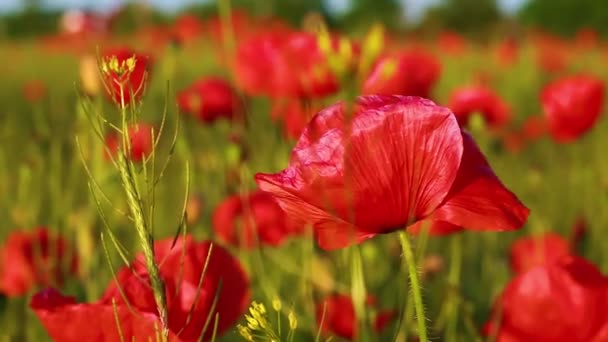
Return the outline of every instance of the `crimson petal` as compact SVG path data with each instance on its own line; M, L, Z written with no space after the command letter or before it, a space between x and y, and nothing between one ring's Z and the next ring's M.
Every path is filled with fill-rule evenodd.
M143 340L154 339L159 333L160 323L156 315L148 313L140 313L136 314L126 306L100 303L86 304L79 304L71 297L64 296L54 289L47 289L36 294L32 299L30 306L34 311L53 340L65 342L76 341L116 341L136 339L134 340ZM170 332L169 341L180 341ZM120 322L120 331L117 327L117 322ZM95 328L91 328L91 324L95 324Z
M530 210L522 204L516 196L503 185L493 172L487 161L469 134L462 132L464 152L456 180L445 201L433 214L434 219L448 222L455 225L475 230L512 230L519 229L526 221Z
M304 222L313 224L321 247L327 249L338 248L380 233L388 233L429 215L442 203L456 177L462 155L462 136L455 118L448 109L436 105L431 101L415 97L399 96L369 96L360 98L349 125L345 124L345 106L338 104L322 111L314 117L305 130L294 150L288 168L277 174L256 174L256 180L261 190L272 193L286 212Z

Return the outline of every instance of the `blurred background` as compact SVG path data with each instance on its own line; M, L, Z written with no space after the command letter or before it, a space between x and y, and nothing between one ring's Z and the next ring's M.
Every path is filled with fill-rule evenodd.
M48 333L29 307L32 295L50 283L81 302L97 302L115 274L109 264L126 264L119 248L101 249L100 236L112 226L124 248L134 254L141 249L131 223L124 214L128 207L119 174L107 158L111 135L101 137L90 117L103 116L116 125L120 114L114 98L103 87L97 57L117 55L104 50L119 46L123 57L142 53L139 81L146 89L137 117L149 132L142 145L152 150L150 127L164 125L166 132L155 150L158 167L168 159L163 180L150 186L159 194L148 197L155 240L174 237L187 212L188 230L195 238L220 241L242 262L251 279L252 298L270 305L275 291L285 303L293 303L298 316L298 341L310 341L318 332L313 300L337 292L348 294L351 278L349 253L320 253L310 236L281 240L281 245L247 250L238 242L222 241L222 231L237 231L253 215L243 207L228 212L225 222L216 219L226 203L239 203L239 195L256 190L253 173L278 171L286 167L292 147L313 114L335 102L367 92L423 96L459 112L500 180L532 211L523 229L509 232L464 232L443 237L416 238L417 261L423 274L425 305L432 337L445 335L445 341L482 341L482 328L490 319L495 299L516 274L509 267L511 243L523 237L551 233L598 267L598 272L608 273L608 161L605 150L608 122L604 102L604 86L608 80L608 0L225 0L223 11L214 0L0 0L0 328L0 341L48 341ZM403 342L415 331L411 300L403 307L409 292L400 273L401 255L396 236L384 235L361 246L368 293L377 295L379 307L406 310L405 324L396 321L378 337L381 342L397 334ZM51 277L23 282L17 294L7 294L2 285L20 277L28 262L33 274L37 273L28 235L39 227L64 235L80 261L78 272L68 269L65 283ZM547 300L532 308L514 304L513 317L529 314L533 329L551 334L555 328L536 313L552 311L544 304L570 300L566 295L548 290ZM608 317L605 303L590 296L588 310L572 313L562 305L565 332L589 323L589 316ZM313 92L307 82L322 82L325 71L336 87ZM91 186L92 178L108 196L100 205ZM219 112L206 113L205 101L221 104ZM220 341L240 340L233 326ZM330 33L337 46L321 46ZM262 79L274 87L258 89L256 82ZM553 113L562 99L568 100L564 110ZM148 186L144 171L138 181ZM568 341L592 341L586 336ZM103 134L113 131L107 122ZM52 253L44 257L55 263ZM525 341L555 341L531 338Z
M413 31L420 34L433 34L446 30L455 31L475 39L486 39L492 35L516 32L523 27L532 27L565 36L572 36L584 27L603 34L608 31L608 2L589 0L572 1L568 0L384 0L234 0L233 7L242 9L253 15L279 17L294 25L298 25L311 13L321 13L326 17L330 26L339 29L357 30L367 28L370 22L381 21L389 29L401 31ZM38 35L87 30L107 31L115 34L126 34L144 25L159 25L168 24L185 11L205 19L217 13L215 0L158 0L136 1L104 0L1 0L0 5L0 39L29 37Z

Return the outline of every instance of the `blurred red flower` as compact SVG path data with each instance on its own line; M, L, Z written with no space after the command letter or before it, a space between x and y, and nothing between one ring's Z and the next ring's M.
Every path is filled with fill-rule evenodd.
M491 321L483 328L486 335L496 334L498 342L558 342L567 341L571 342L606 341L597 337L603 324L607 324L608 310L607 300L608 281L594 265L579 257L567 256L556 262L537 266L519 274L509 282L495 304Z
M453 112L461 125L466 126L470 117L473 113L478 112L482 114L486 122L490 127L499 129L503 127L510 121L511 117L510 109L506 102L490 88L483 86L465 86L454 90L451 94L449 99L448 106Z
M541 137L546 134L547 130L547 124L545 118L541 116L531 116L526 118L522 126L522 132L521 130L522 135L526 140L531 141L537 140Z
M576 32L575 42L578 48L583 49L583 50L597 48L599 40L599 35L597 31L591 28L587 27L581 29Z
M202 21L197 17L193 15L188 14L184 14L179 16L174 23L171 30L174 37L180 44L186 44L190 42L195 41L201 37L204 31L204 25Z
M238 46L234 68L237 84L244 92L250 95L264 95L272 97L307 98L323 97L335 93L338 89L338 82L327 66L326 59L319 47L315 35L303 32L292 32L285 30L260 33L243 41Z
M234 195L223 201L215 210L213 217L214 230L220 241L236 246L251 248L259 243L274 246L280 246L288 236L297 232L294 225L290 223L280 207L269 194L259 191L244 195Z
M523 273L537 266L541 266L555 262L564 257L572 254L570 242L559 235L554 233L547 233L540 236L529 236L518 239L511 247L510 252L510 262L512 271L516 273Z
M549 84L544 87L540 96L547 122L549 131L554 140L564 143L574 141L592 128L597 121L602 111L604 99L604 83L599 79L590 75L577 75L559 79Z
M299 222L313 224L319 245L325 249L339 248L382 234L399 230L423 220L444 221L458 226L479 230L509 230L521 228L530 211L497 178L473 140L467 133L462 132L453 113L429 100L416 97L394 96L364 96L359 98L351 117L343 104L339 103L322 110L310 122L293 150L288 168L276 174L257 174L255 178L261 190L271 193L289 216Z
M131 153L130 157L133 162L140 162L151 153L154 144L152 134L153 127L146 123L138 123L128 127L128 134L130 141ZM115 131L106 136L106 140L105 142L108 150L104 151L104 157L109 161L108 149L112 156L116 156L116 155L122 147L122 143L121 138Z
M310 103L299 99L283 100L275 101L272 106L271 117L274 119L280 119L283 124L285 135L290 138L295 139L299 138L299 137L308 123L315 113L314 109Z
M157 56L162 57L168 44L172 42L174 38L173 38L172 34L165 26L159 25L157 26L147 25L142 27L133 33L133 40L138 42L138 44L144 51L153 51L153 54L149 58L153 59Z
M517 61L519 53L520 47L519 49L519 44L516 39L508 38L500 42L496 48L496 55L498 60L500 64L504 66L508 66L513 64Z
M570 46L562 40L548 34L541 33L532 36L532 41L535 48L537 63L541 70L547 73L556 73L565 70L570 62L571 57L569 53Z
M455 32L449 31L443 31L439 36L437 40L439 47L439 49L443 52L454 55L460 55L467 51L467 43L465 39L459 34Z
M102 67L105 82L110 99L120 106L124 103L127 107L132 101L139 101L143 95L145 90L148 72L151 62L150 57L127 48L109 49L103 53L102 62L106 67Z
M260 28L269 30L270 31L282 27L277 25L278 18L270 18L276 22L268 22L268 20L262 20L252 17L250 13L243 10L235 9L231 11L229 20L225 20L219 15L210 17L206 20L205 24L209 32L210 37L217 42L223 44L226 38L224 32L227 23L231 24L230 28L236 41L240 41L243 37L247 37L252 34Z
M177 95L177 102L181 111L191 114L199 120L203 122L212 122L221 117L232 118L238 106L238 97L228 82L223 79L215 77L203 78L196 81L188 87L180 91Z
M409 95L429 98L433 87L439 79L441 71L441 65L439 60L432 54L421 49L412 49L393 55L389 55L379 58L363 85L362 93L371 95L375 94L384 95Z
M358 321L353 303L350 296L337 294L327 298L316 305L316 319L321 331L333 334L349 340L355 340L358 334ZM380 332L394 319L395 313L393 310L383 310L378 312L373 326L376 332ZM369 308L375 307L375 299L372 297L368 297L367 304Z
M507 151L511 153L516 154L520 152L525 148L528 141L523 133L519 131L510 130L506 130L501 133L502 145L505 149Z
M61 236L55 236L45 227L40 227L32 231L13 231L0 248L0 293L10 297L23 295L34 288L42 286L61 286L66 276L77 272L78 262L76 253Z
M23 87L23 94L25 98L28 102L33 103L37 102L41 100L46 96L48 91L47 87L45 83L39 80L34 80L26 83Z
M211 337L215 320L218 320L218 336L230 328L245 311L249 300L248 279L238 261L221 247L207 242L195 242L189 238L180 238L173 247L173 239L166 239L155 243L155 257L160 266L160 272L166 287L168 314L169 341L198 341L206 322L210 320L203 338L207 342ZM52 289L40 292L32 298L30 305L51 337L57 341L112 341L131 340L144 341L157 336L160 325L155 302L143 261L143 256L139 255L131 267L125 267L116 274L121 291L115 282L111 282L101 299L92 303L76 303L74 298L64 296ZM206 262L207 266L200 286L201 279ZM217 295L217 305L213 306ZM116 326L120 323L120 331Z

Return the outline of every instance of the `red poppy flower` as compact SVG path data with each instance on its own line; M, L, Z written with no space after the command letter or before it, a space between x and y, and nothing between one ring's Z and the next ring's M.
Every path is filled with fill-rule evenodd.
M237 42L244 37L246 37L259 29L261 24L265 24L269 26L262 26L262 29L267 29L271 31L275 29L277 25L274 23L269 22L261 23L256 20L257 18L252 17L250 13L243 10L235 9L229 14L230 18L227 22L231 23L231 30L234 36L234 38ZM215 41L223 44L226 38L224 32L226 25L226 20L219 15L208 17L205 23L209 31L210 37Z
M540 116L531 116L526 118L522 126L522 134L525 139L529 141L533 141L538 139L544 135L547 131L547 126L545 118Z
M323 54L317 45L317 39L314 35L302 32L275 31L260 34L245 40L239 45L236 53L235 72L236 81L240 88L249 95L264 95L274 97L305 98L323 97L335 93L338 89L338 82L334 76L329 70Z
M44 82L38 80L34 80L27 83L23 86L23 93L26 100L31 103L34 103L39 101L45 97L47 93L47 88Z
M520 228L527 218L529 211L497 178L470 136L461 131L454 115L446 108L437 105L431 101L416 97L394 96L365 96L359 98L350 122L346 122L345 106L339 103L323 110L314 117L304 131L292 153L288 168L276 174L256 174L256 180L261 190L270 192L289 216L300 222L312 224L321 247L327 249L342 248L354 242L360 242L377 234L389 233L423 220L437 220L476 230L507 230Z
M201 37L204 30L204 26L201 20L200 20L195 16L186 14L178 17L172 27L173 35L179 43L187 43L195 40Z
M76 273L78 265L76 253L62 237L52 235L45 226L32 231L13 231L7 238L4 245L0 247L0 293L10 297L23 295L35 287L56 285L60 286L67 275Z
M202 122L212 122L217 119L222 117L231 118L235 112L238 105L238 98L231 86L224 80L220 78L211 77L209 78L202 78L195 82L187 88L179 92L177 96L177 101L179 108L183 111L193 115Z
M544 87L541 94L541 99L548 126L549 132L556 141L561 142L570 142L580 137L592 128L597 121L602 111L604 99L604 85L602 81L593 76L587 75L578 75L560 79L551 83Z
M401 52L400 54L381 57L376 63L363 85L362 94L368 94L395 95L393 94L419 96L429 98L433 87L440 77L441 69L441 65L438 59L434 55L419 49Z
M412 226L408 227L408 231L413 234L418 234L422 233L424 229L428 230L426 233L431 236L445 236L460 232L465 230L465 228L461 226L455 225L448 222L442 221L438 221L435 220L426 222L422 221L414 224Z
M115 309L111 302L107 303L99 302L89 304L85 303L78 303L74 297L65 296L53 288L49 288L34 295L29 305L41 321L48 334L53 340L65 342L76 341L97 341L116 342L133 337L144 340L148 339L155 340L154 336L160 336L160 323L157 316L153 311L147 312L138 312L132 311L125 305L117 305ZM181 341L170 331L168 341L174 342ZM121 322L119 330L116 321Z
M259 242L273 246L279 246L291 234L295 233L294 226L289 223L282 209L276 204L271 195L260 191L257 191L244 196L235 195L225 200L216 208L213 218L213 224L215 232L220 240L235 246L241 246L247 248L252 248Z
M547 233L540 236L525 237L518 240L511 246L510 257L511 269L516 273L521 273L527 271L535 266L549 264L555 262L565 256L572 255L570 243L565 239L559 235L552 233Z
M229 329L244 312L249 300L248 280L238 261L222 248L209 242L195 242L189 238L184 242L180 237L174 248L172 238L155 243L156 260L160 265L161 276L165 283L167 300L169 337L169 341L194 341L198 340L207 319L211 320L202 340L210 340L216 316L218 320L218 335ZM132 268L126 267L118 272L117 279L122 289L122 293L113 281L98 302L78 304L73 298L63 296L53 290L44 291L34 296L30 305L52 338L59 341L112 341L131 340L144 341L157 336L160 323L148 277L143 265L143 256L139 255ZM117 326L117 320L120 324L120 331ZM206 263L207 267L201 279ZM214 308L214 302L217 295L217 300ZM119 315L116 320L115 311ZM124 295L129 304L125 303Z
M496 303L492 320L486 326L484 331L487 335L497 331L497 342L535 341L542 342L582 342L593 341L608 316L607 294L608 281L594 265L581 258L568 256L553 263L534 267L518 275L509 283Z
M350 340L356 339L358 332L358 320L356 316L355 309L351 297L344 295L335 295L325 299L324 301L316 305L316 317L317 323L323 332L334 334L343 338ZM384 310L377 313L373 328L376 332L380 332L394 319L394 311L390 310ZM369 297L367 303L368 306L372 308L375 306L375 298Z
M565 70L570 62L570 57L569 50L571 47L565 42L553 36L545 34L542 34L533 36L533 42L536 49L536 55L537 63L541 69L547 73L556 73Z
M467 42L462 36L455 32L447 31L443 31L437 39L440 50L449 54L456 55L461 55L466 51L467 47Z
M471 115L476 112L480 112L489 126L495 128L500 128L507 124L510 120L510 110L507 104L492 89L482 86L469 86L455 89L450 96L448 106L456 116L461 125L466 126Z
M131 153L131 161L140 162L151 152L153 147L152 132L153 127L145 123L138 123L127 128L130 141ZM110 153L115 156L122 144L121 137L114 132L113 132L106 137L106 145ZM109 160L107 152L103 155Z
M496 49L496 52L498 60L502 65L507 66L514 64L517 60L519 52L519 45L516 40L511 38L512 39L507 39L500 42Z
M120 48L106 51L102 57L102 61L105 65L103 69L104 79L110 99L120 106L124 103L126 107L133 101L139 101L143 95L145 90L147 78L147 71L151 62L149 56L134 51L127 48Z
M502 141L502 145L505 149L507 151L511 153L516 154L520 152L525 148L527 141L525 136L521 132L517 131L508 130L501 133L501 137Z
M587 28L583 28L577 31L575 39L576 44L578 48L585 49L592 49L598 46L599 37L598 32L591 28Z
M170 31L164 26L154 26L150 25L142 27L133 33L133 39L138 42L138 45L142 47L145 51L153 51L156 56L163 54L167 45L175 39Z

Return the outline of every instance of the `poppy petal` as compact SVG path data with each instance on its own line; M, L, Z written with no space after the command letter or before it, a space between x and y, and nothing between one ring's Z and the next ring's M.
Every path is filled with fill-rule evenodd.
M439 207L433 215L434 219L448 222L455 225L475 230L512 230L519 229L526 221L530 210L522 204L516 196L503 185L494 173L483 155L476 145L471 136L463 131L464 152L460 170L452 188L444 204Z
M260 184L260 188L273 194L282 207L283 211L295 221L295 225L306 225L314 222L316 240L320 247L326 250L332 250L346 247L354 243L358 243L373 236L369 234L362 234L358 233L355 226L334 216L319 208L314 206L291 193L285 190L281 185L274 182L275 180L268 175L258 174L255 179Z
M423 221L419 221L415 223L407 228L408 232L415 234L419 234L425 229L429 229L428 234L431 236L440 236L449 235L455 233L460 232L464 230L464 228L460 226L452 224L448 222L436 220L425 220Z
M54 289L47 289L36 294L32 299L30 305L52 339L56 341L117 341L134 339L139 340L155 339L160 325L156 315L147 313L134 314L127 306L121 305L116 306L98 303L88 304L79 304L71 297L64 296ZM171 333L168 340L173 341L179 340ZM92 324L103 329L90 329ZM120 322L120 331L117 327L117 322Z
M345 106L338 104L318 113L305 130L292 154L289 167L278 174L257 174L256 180L261 190L272 193L286 212L304 222L310 223L318 231L324 231L318 236L327 236L327 231L348 230L342 237L355 230L357 239L364 239L374 234L390 232L405 227L408 223L428 216L442 203L456 177L462 155L462 136L455 118L447 108L437 106L431 101L415 97L397 96L372 96L359 98L359 107L354 111L350 125L345 125ZM332 223L336 227L328 228Z

